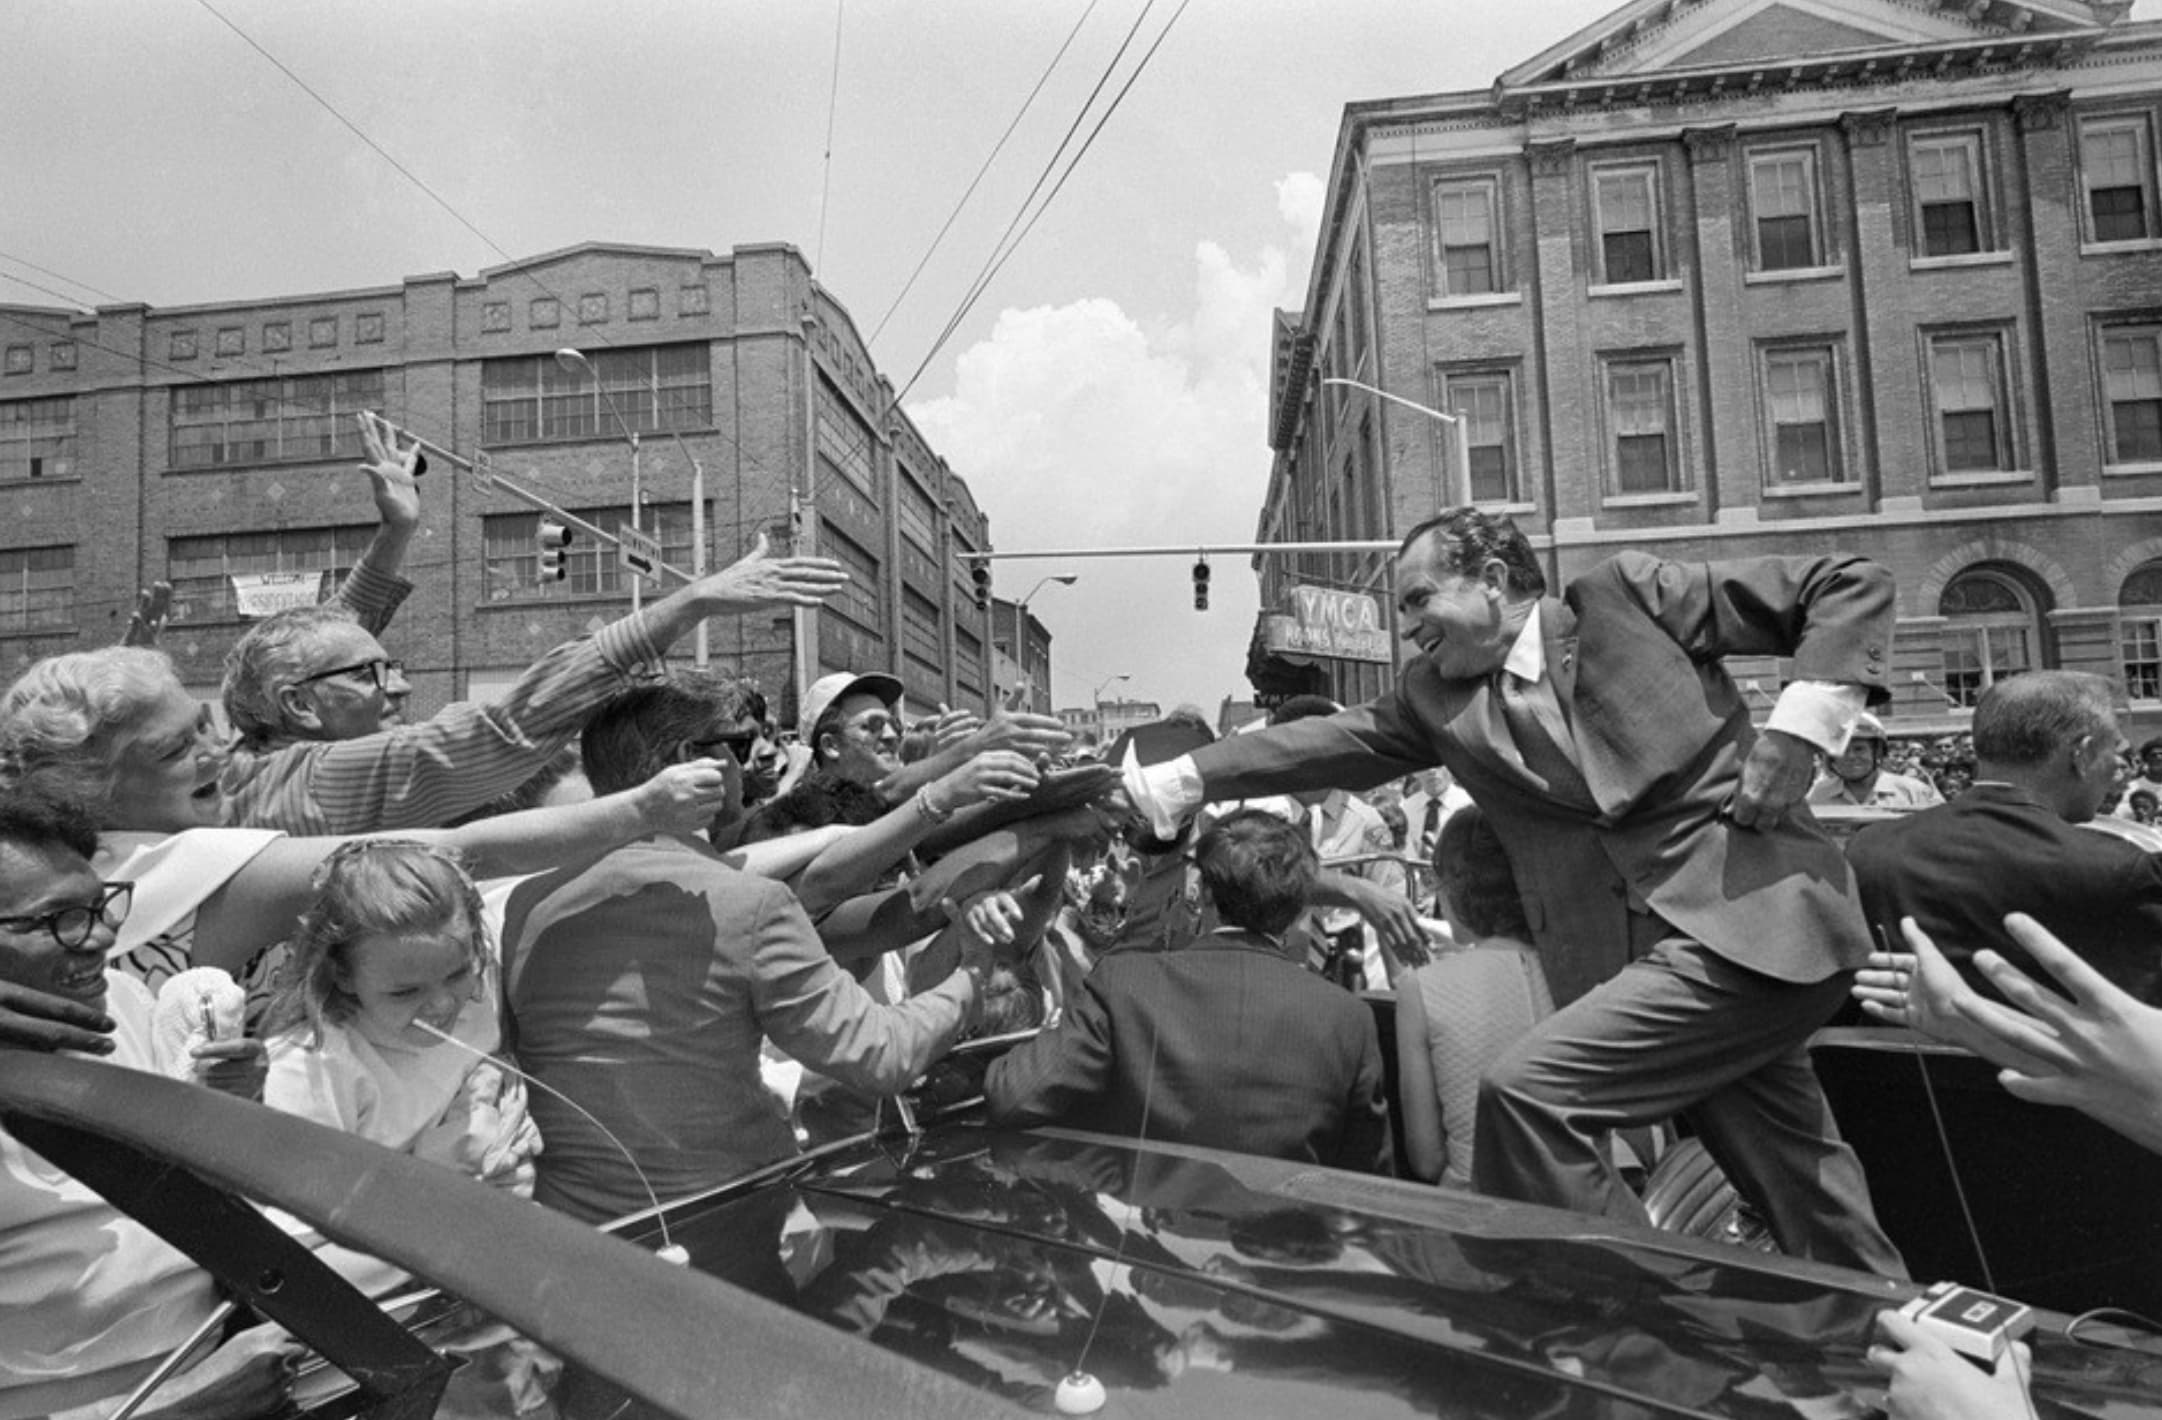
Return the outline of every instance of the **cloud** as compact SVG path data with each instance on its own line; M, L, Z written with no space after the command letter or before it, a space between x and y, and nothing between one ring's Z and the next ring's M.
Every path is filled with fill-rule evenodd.
M1191 609L1190 546L1250 543L1271 467L1266 435L1272 310L1292 299L1292 250L1269 244L1243 264L1217 241L1195 245L1190 305L1182 311L1140 319L1107 296L1001 312L988 337L957 356L953 394L911 405L910 413L931 443L967 481L991 518L994 546L1005 551L1177 546L1174 556L994 563L1000 595L1021 596L1046 572L1077 572L1078 585L1047 589L1030 605L1054 634L1054 699L1061 705L1085 704L1094 685L1113 674L1131 674L1130 694L1166 705L1192 700L1213 716L1221 696L1250 696L1242 671L1256 605L1254 578L1244 554L1213 559L1212 609L1204 615ZM1294 177L1279 185L1280 204L1290 204Z

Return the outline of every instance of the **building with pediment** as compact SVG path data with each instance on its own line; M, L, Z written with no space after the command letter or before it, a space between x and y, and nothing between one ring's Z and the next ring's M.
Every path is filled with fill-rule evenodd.
M710 565L732 562L763 533L840 559L852 584L818 611L715 619L708 627L714 664L752 675L791 724L795 687L831 670L886 671L901 677L914 705L990 706L989 630L959 553L989 550L988 522L968 489L901 411L845 311L789 245L741 245L728 253L591 243L463 276L433 273L388 287L169 309L0 307L0 682L40 656L116 641L140 587L164 578L175 586L175 612L162 640L192 690L214 700L224 654L244 628L234 580L282 573L324 592L356 562L376 523L354 412L370 408L458 455L486 454L496 472L609 532L630 519L630 429L639 431L644 529L674 566L692 567L692 460L703 465ZM629 585L613 551L577 535L563 581L538 580L537 511L439 462L420 485L424 519L406 566L416 590L382 640L406 665L422 715L454 698L489 699L545 650L628 611ZM562 347L584 351L593 373L559 364Z
M1840 548L1879 558L1899 579L1895 728L1952 728L1992 680L2031 667L2096 669L2125 685L2135 719L2162 723L2162 212L2156 129L2162 117L2162 24L2129 21L2123 0L1635 0L1476 90L1356 103L1345 109L1303 311L1279 314L1269 440L1276 456L1259 541L1392 539L1443 504L1467 499L1514 515L1561 579L1626 546L1685 560ZM1251 671L1263 696L1308 689L1356 700L1389 682L1389 662L1275 654L1257 631ZM1266 609L1308 584L1388 597L1385 553L1257 558ZM1768 707L1782 668L1769 662L1737 669Z

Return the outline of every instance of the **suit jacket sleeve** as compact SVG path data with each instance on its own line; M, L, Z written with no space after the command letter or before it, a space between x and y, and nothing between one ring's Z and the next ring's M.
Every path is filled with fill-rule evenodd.
M1439 757L1402 689L1408 677L1399 677L1398 689L1367 704L1332 716L1303 719L1255 733L1228 736L1198 750L1192 755L1208 800L1249 798L1316 788L1343 788L1357 792L1437 764Z
M1112 1060L1110 1013L1100 990L1103 964L1081 981L1081 986L1057 1025L1009 1051L990 1065L985 1081L987 1116L992 1124L1022 1127L1055 1121L1102 1094L1109 1082Z
M1611 576L1694 660L1706 661L1730 655L1775 655L1793 658L1795 678L1857 684L1866 688L1873 704L1888 699L1886 669L1895 613L1894 584L1888 569L1855 556L1754 558L1691 564L1664 561L1639 552L1623 552L1588 576Z

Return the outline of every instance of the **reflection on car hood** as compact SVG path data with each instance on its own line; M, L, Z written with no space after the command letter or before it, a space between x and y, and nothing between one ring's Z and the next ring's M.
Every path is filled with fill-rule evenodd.
M1864 1416L1882 1389L1863 1357L1875 1313L1912 1292L1868 1276L1547 1210L1291 1164L1057 1131L1015 1133L945 1124L919 1138L845 1144L764 1180L669 1209L670 1233L700 1267L1038 1412L1049 1412L1059 1378L1084 1368L1111 1391L1104 1416L1321 1414L1340 1420L1368 1416ZM2152 1357L2036 1338L2036 1393L2096 1416L2147 1403L2162 1369Z

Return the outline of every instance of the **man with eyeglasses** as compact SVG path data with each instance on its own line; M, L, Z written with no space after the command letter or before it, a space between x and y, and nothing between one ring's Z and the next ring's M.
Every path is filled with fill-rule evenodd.
M493 704L456 702L419 724L385 724L389 704L407 689L401 668L369 631L339 609L319 606L280 613L249 628L227 657L222 698L239 740L220 780L230 824L321 835L439 826L508 792L542 769L599 705L640 681L670 645L706 618L788 606L816 606L847 581L839 564L825 558L772 555L763 537L743 559L586 636L559 646L539 659Z
M183 1254L0 1131L0 1414L65 1412L129 1390L150 1363L184 1342L219 1304L215 1281ZM151 1027L152 997L139 980L105 970L106 955L129 908L130 883L101 883L89 862L97 841L89 817L77 806L19 791L0 804L0 1009L31 999L60 1004L93 1028L102 1023L111 1033L77 1046L123 1068L163 1073ZM180 1415L254 1416L281 1409L298 1346L274 1327L246 1331L157 1390L138 1414L147 1419Z

